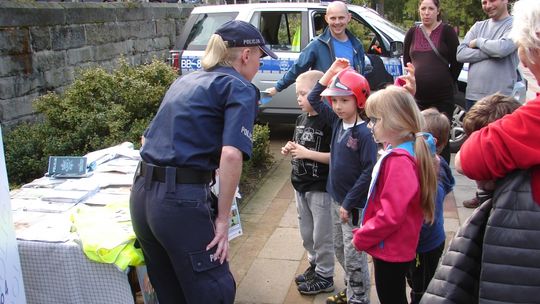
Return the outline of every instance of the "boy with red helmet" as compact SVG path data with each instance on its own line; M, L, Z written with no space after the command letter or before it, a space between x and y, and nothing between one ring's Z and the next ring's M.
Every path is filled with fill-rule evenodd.
M327 185L327 190L332 197L332 207L334 248L337 259L344 269L347 289L327 299L327 303L369 303L370 279L366 254L356 251L351 242L352 238L352 231L358 224L359 215L364 206L371 178L371 172L377 157L377 146L367 126L367 118L364 112L364 107L366 100L370 93L369 84L365 78L352 69L348 69L348 60L338 58L315 86L308 97L309 102L315 111L332 126L332 136L330 154L330 170ZM321 100L321 96L325 96L329 100L330 106Z

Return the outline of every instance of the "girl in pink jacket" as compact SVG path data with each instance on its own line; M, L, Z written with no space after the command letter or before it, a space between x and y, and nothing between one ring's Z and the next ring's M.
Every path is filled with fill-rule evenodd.
M428 133L421 132L424 121L412 95L402 88L394 86L390 86L371 95L367 100L366 112L370 120L369 126L377 143L384 143L387 147L375 166L373 170L367 204L364 210L362 226L354 231L353 243L357 250L366 252L373 257L376 288L381 304L389 303L394 304L407 303L405 275L415 257L422 221L433 222L434 212L434 202L437 186L437 175L430 147L433 143L433 137Z

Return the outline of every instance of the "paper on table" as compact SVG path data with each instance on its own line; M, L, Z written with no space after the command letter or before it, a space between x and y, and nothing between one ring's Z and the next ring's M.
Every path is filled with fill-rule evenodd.
M16 235L17 239L33 241L54 242L68 242L71 238L71 223L69 219L69 216L66 212L61 214L50 214L46 216L41 220L27 228L16 231Z

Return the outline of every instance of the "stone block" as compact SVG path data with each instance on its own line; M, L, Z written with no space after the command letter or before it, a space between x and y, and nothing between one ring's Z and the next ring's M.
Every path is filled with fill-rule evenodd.
M11 99L2 101L2 110L0 113L2 122L7 122L19 119L26 117L35 113L35 110L32 105L33 100L40 95L36 93L26 96L13 98Z
M175 41L176 32L176 28L175 21L173 20L156 20L156 35L159 36L164 36L169 37L169 40L174 41Z
M60 3L41 3L33 2L11 1L0 1L0 19L3 27L14 27L37 26L41 26L65 24L65 11Z
M140 53L149 52L153 50L154 50L154 39L139 39L133 41L133 51L136 53Z
M0 56L0 77L11 76L21 74L28 74L32 73L33 69L32 57L31 54L22 54L20 55L4 56Z
M85 25L86 35L86 41L87 45L97 45L114 42L117 42L125 39L125 35L124 30L122 23L114 23L99 23L87 24Z
M66 51L50 51L46 50L48 51L43 51L34 53L34 69L41 72L46 71L52 69L56 69L60 67L66 66Z
M94 59L94 55L93 48L89 46L85 46L85 47L74 49L67 50L67 61L68 65L72 66L74 65L78 65L82 63L91 61Z
M86 41L84 26L80 25L74 25L70 26L55 27L51 28L51 44L53 50L63 50L73 48L77 48L81 47L85 45Z
M4 77L0 78L0 99L10 99L15 97L15 89L13 84L17 76L13 76L11 77Z
M146 20L144 21L138 21L126 23L126 27L125 29L127 34L129 38L136 38L140 39L145 38L154 38L156 34L155 21Z
M191 12L192 8L183 8L176 4L170 3L162 3L159 5L145 5L146 9L144 11L146 21L147 20L169 19L173 19L182 18L183 12L185 9Z
M145 16L144 12L145 8L138 6L124 6L120 7L117 7L116 12L116 16L117 20L126 21L135 21L144 20Z
M30 34L32 46L32 51L35 52L45 50L49 50L52 48L50 31L50 27L46 26L46 27L31 26L33 27L30 27Z
M144 63L150 63L151 61L155 59L164 61L168 58L169 54L169 50L161 50L159 51L154 51L143 54L141 54L141 61Z
M39 87L44 83L38 74L31 74L29 75L19 75L7 77L0 78L0 99L9 99L26 95L32 94L39 91Z
M63 67L61 68L48 70L44 72L44 76L45 86L51 88L56 88L64 86L73 82L74 78L74 67Z
M172 49L173 45L170 40L169 37L160 37L153 39L153 50L168 50Z
M30 37L29 32L27 28L0 28L0 55L26 54L31 53L30 42Z
M102 23L115 22L117 18L116 17L117 6L113 5L109 3L63 3L63 5L66 10L65 14L66 18L66 24L77 24L98 23Z
M41 75L37 73L35 73L28 75L20 75L16 76L13 83L15 91L15 96L18 97L22 96L29 95L39 92L44 83L43 79Z

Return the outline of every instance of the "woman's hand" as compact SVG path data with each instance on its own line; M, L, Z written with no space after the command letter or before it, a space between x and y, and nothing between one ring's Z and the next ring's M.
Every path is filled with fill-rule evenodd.
M217 245L217 248L215 253L215 257L219 259L222 265L227 259L228 261L229 247L228 235L230 218L228 217L224 217L222 218L218 216L215 220L215 235L212 241L207 245L206 250L210 250L212 248Z

